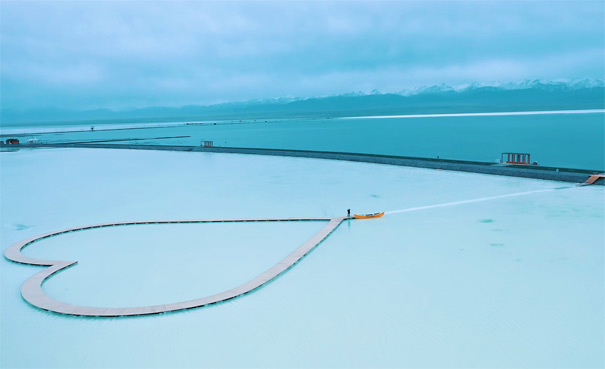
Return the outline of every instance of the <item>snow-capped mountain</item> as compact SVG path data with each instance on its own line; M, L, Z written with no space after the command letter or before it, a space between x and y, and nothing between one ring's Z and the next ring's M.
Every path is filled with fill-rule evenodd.
M556 91L573 90L589 88L601 88L605 87L605 80L591 79L586 78L584 79L576 79L560 81L548 81L537 79L532 80L528 79L516 82L504 82L484 83L474 82L469 84L465 84L454 87L443 83L438 85L423 86L405 89L395 93L404 96L409 96L427 94L442 94L456 92L471 92L477 90L487 91L488 90L494 91L501 90L518 90L535 89L547 91Z
M23 122L115 120L126 119L133 121L166 120L243 119L348 116L365 115L453 113L470 112L552 110L597 109L605 109L605 84L603 80L585 79L560 81L526 80L517 82L495 83L472 83L455 87L445 84L417 87L389 93L382 93L377 90L366 92L360 91L329 96L308 98L292 97L284 97L209 105L193 105L177 107L152 107L119 111L100 109L84 111L72 111L65 109L46 109L22 110L4 109L0 110L2 122Z

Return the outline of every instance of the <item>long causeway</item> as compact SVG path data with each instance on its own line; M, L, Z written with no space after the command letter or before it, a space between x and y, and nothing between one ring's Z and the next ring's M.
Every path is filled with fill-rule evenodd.
M230 147L213 147L170 145L115 144L109 143L63 143L61 144L32 144L10 145L15 148L94 148L171 151L186 151L273 156L296 157L361 162L442 170L447 170L506 176L580 183L585 183L591 175L600 174L600 170L592 170L525 165L502 165L491 162L468 161L401 156L355 153L300 150ZM600 178L592 184L599 185L605 185L605 178Z

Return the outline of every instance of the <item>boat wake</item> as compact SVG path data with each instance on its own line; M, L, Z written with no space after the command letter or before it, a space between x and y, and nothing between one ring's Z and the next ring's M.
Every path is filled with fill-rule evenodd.
M452 206L464 204L480 202L487 201L504 198L520 196L538 193L547 192L564 189L575 188L573 187L560 187L554 188L541 190L529 191L517 193L502 195L487 197L465 200L424 206L408 208L396 210L386 211L385 214L393 214L409 212L417 211L421 210Z

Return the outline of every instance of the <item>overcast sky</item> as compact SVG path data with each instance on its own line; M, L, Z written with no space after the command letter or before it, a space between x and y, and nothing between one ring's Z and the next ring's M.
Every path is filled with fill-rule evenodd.
M444 83L454 85L535 79L603 78L605 61L605 10L603 1L533 1L467 2L453 1L357 2L280 1L246 2L218 1L214 2L86 1L61 2L1 1L1 99L3 108L60 107L74 109L143 107L147 106L201 104L290 96L307 97L377 89L386 93L418 86Z

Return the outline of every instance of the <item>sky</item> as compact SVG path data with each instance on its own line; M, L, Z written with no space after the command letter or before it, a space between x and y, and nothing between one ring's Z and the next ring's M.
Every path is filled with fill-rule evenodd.
M102 108L123 109L153 106L205 105L224 102L283 97L314 97L361 91L395 92L416 87L445 83L453 86L475 83L511 82L526 79L561 80L582 78L603 79L605 72L605 1L371 1L213 1L162 2L144 1L1 1L0 5L0 102L3 109L63 108L77 110Z

